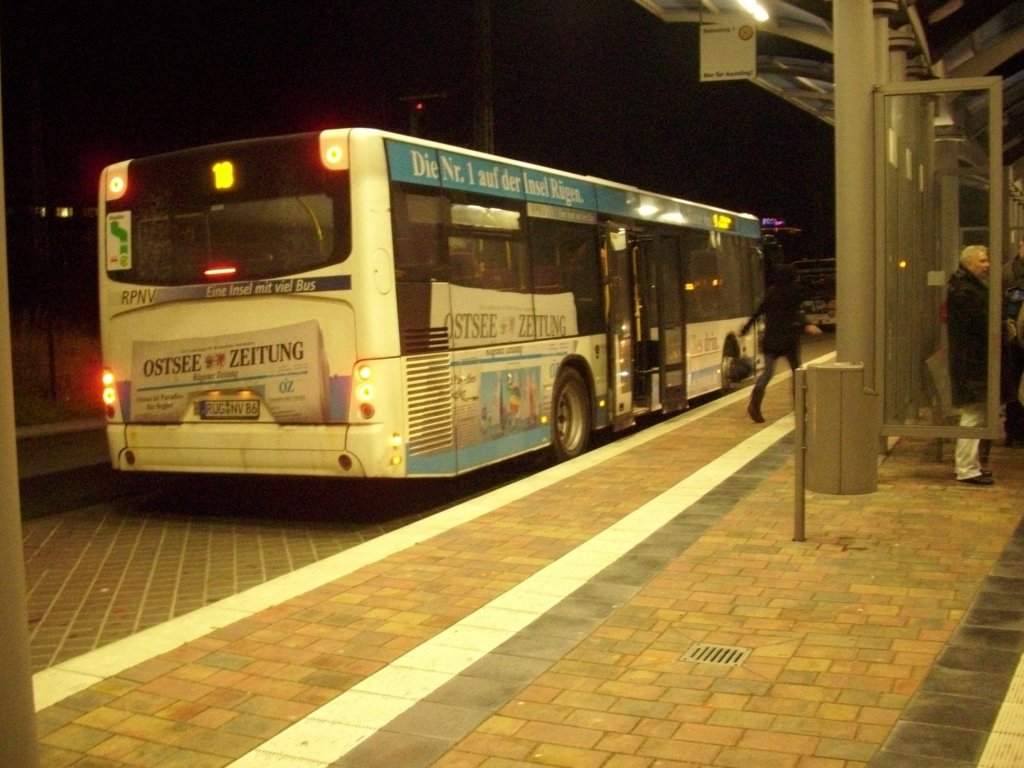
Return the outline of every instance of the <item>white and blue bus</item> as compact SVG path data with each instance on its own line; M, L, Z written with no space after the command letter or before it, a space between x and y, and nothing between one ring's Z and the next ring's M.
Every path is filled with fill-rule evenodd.
M112 466L124 470L388 477L451 476L526 452L547 448L561 461L584 452L593 429L624 429L643 413L680 411L696 396L734 386L741 358L752 358L754 338L738 339L738 330L762 296L763 278L758 219L625 186L378 130L352 128L216 145L117 163L102 171L99 199L99 274L106 427Z

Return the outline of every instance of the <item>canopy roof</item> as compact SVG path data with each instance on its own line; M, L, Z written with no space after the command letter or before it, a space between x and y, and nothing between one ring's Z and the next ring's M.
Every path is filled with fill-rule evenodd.
M890 28L901 31L908 53L910 66L918 68L921 78L959 78L995 76L1003 77L1003 164L1008 167L1024 156L1024 3L1019 0L887 0L896 10L890 17ZM758 70L754 83L828 123L834 123L833 35L830 0L761 0L772 18L758 25ZM719 14L742 13L736 0L633 0L665 22L712 23Z

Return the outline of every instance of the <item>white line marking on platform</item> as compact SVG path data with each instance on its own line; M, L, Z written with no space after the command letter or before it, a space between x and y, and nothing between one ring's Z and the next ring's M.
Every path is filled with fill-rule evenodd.
M749 388L744 388L588 453L572 461L563 463L366 542L237 594L45 669L33 675L35 708L38 712L129 668L272 606L277 605L435 536L667 434L675 431L749 396ZM787 370L773 377L771 386L784 382L791 374ZM790 414L782 420L793 428ZM831 354L811 362L829 359Z
M231 764L228 768L256 768L301 760L310 761L311 768L329 766L390 722L534 621L679 514L793 429L792 415L766 427L600 533L449 628L426 641ZM517 617L495 630L492 613L495 609L505 611L503 617ZM471 635L470 628L487 627L493 631Z

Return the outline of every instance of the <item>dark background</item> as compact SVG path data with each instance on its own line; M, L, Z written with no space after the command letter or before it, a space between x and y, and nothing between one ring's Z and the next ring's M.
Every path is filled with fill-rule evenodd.
M95 222L83 224L81 211L95 205L98 173L109 162L213 142L354 125L409 132L411 96L445 94L425 100L418 131L427 138L472 146L478 53L473 0L298 0L286 2L94 0L6 0L0 9L0 60L12 302L16 308L73 287L84 296L95 282ZM491 0L495 153L761 216L781 217L804 232L789 243L789 258L834 255L834 148L832 128L747 82L698 83L698 27L663 23L630 0ZM37 220L25 212L43 206L75 206L74 220Z

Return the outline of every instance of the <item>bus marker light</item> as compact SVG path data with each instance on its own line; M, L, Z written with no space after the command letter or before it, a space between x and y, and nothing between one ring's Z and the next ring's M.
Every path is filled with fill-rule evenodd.
M372 375L372 368L368 365L361 365L357 370L357 375L361 380L366 381L370 379Z
M364 402L372 399L374 395L374 390L372 385L368 384L363 384L358 388L356 393L357 399Z
M400 465L402 460L401 456L395 455L390 458L390 463L392 466L396 466Z
M341 146L334 144L325 148L324 153L324 164L329 168L339 168L343 167L344 156L344 152Z
M124 161L108 167L104 172L104 181L100 182L106 186L102 191L108 201L113 201L121 198L126 194L128 185L128 170L130 161Z
M332 130L322 131L319 136L319 152L321 162L326 169L333 171L343 171L349 169L349 158L347 149L349 137L349 129Z
M401 435L397 433L392 435L391 442L392 446L398 447L403 444L403 439Z
M363 418L368 420L373 418L375 414L375 410L373 405L369 403L365 402L360 405L360 411Z
M339 456L338 462L342 470L349 471L352 467L352 458L345 454Z

